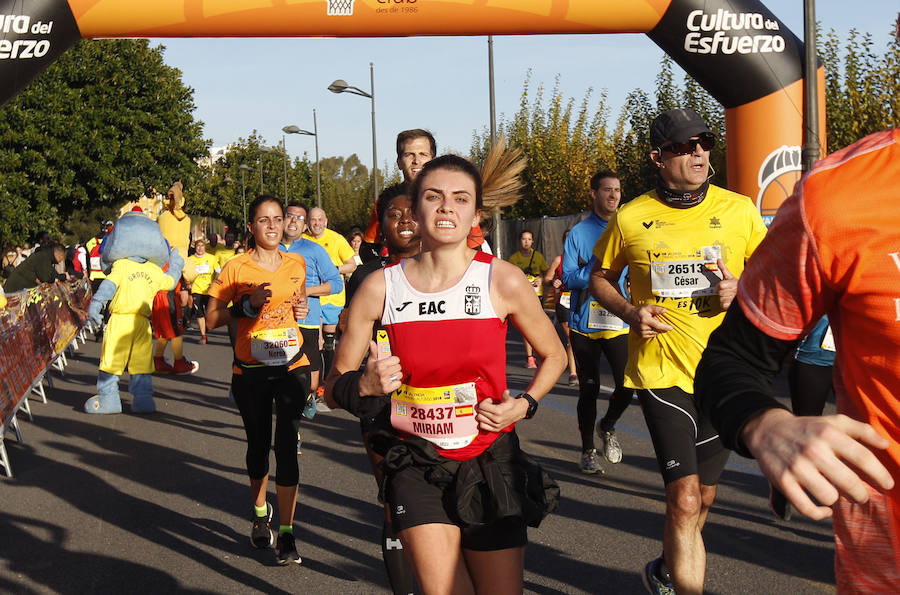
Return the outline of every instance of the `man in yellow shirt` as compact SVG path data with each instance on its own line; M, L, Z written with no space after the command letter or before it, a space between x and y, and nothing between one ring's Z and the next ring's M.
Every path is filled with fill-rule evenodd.
M308 232L303 236L324 247L332 262L346 280L358 266L354 258L355 253L345 238L340 234L327 228L327 216L323 209L315 207L309 210L308 217ZM345 292L342 288L340 293L319 297L322 311L323 359L324 363L322 377L326 377L333 360L336 343L336 332L339 315L345 304Z
M691 109L674 109L661 113L650 126L651 159L658 169L657 187L619 208L594 248L595 259L589 285L593 298L631 326L624 386L636 389L664 479L667 505L663 539L663 555L645 566L644 584L653 593L701 594L704 584L706 555L701 532L716 493L716 484L729 455L709 420L700 415L693 398L694 372L711 332L720 324L737 291L737 282L746 261L765 236L766 229L756 206L749 198L710 184L709 156L716 139L700 116ZM626 300L615 285L625 266L629 268L632 302Z

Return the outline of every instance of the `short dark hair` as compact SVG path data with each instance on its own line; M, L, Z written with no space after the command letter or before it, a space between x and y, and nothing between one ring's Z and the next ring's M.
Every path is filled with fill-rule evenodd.
M420 173L413 182L410 195L414 211L417 207L423 181L431 171L442 169L452 171L458 171L467 175L474 181L476 193L476 209L480 211L483 207L483 184L480 172L468 159L452 154L447 154L427 162Z
M297 207L302 208L308 215L309 209L306 204L296 200L292 200L285 205L285 212L288 207Z
M379 194L376 206L376 215L378 223L381 224L391 201L395 198L399 196L407 195L407 185L402 182L387 187Z
M532 239L534 238L534 234L531 230L525 229L524 229L519 232L518 239L521 240L525 233L528 233L532 235Z
M422 129L412 129L408 130L404 130L397 135L396 144L397 158L399 159L402 155L407 141L418 138L425 138L429 141L431 150L432 156L436 156L436 142L432 134L426 130Z
M598 171L598 172L593 175L590 181L590 189L595 192L599 189L600 185L600 181L607 178L620 179L619 175L615 172L608 169Z

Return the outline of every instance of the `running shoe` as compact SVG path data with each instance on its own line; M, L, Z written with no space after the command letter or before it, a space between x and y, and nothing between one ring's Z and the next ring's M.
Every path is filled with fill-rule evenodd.
M570 374L569 377L568 382L568 386L572 387L576 387L579 386L579 381L577 375L578 374Z
M525 368L530 369L535 369L537 368L536 357L532 356L527 357Z
M769 506L775 516L785 521L790 521L792 514L792 506L784 494L770 483Z
M257 549L264 549L272 546L275 542L275 535L270 526L273 513L272 505L266 502L267 512L265 516L254 516L251 531L250 541L252 546Z
M164 357L160 357L154 356L153 359L154 363L155 373L166 374L170 374L175 372L174 368L165 361Z
M301 558L296 548L294 537L292 533L283 533L278 536L276 550L276 558L279 565L286 565L291 562L298 564L302 562Z
M649 593L656 595L675 595L675 590L670 580L665 581L659 578L659 568L662 562L662 558L658 558L646 563L642 577L643 583Z
M173 368L175 374L193 374L199 369L199 363L195 361L193 362L184 357L182 359L178 360L174 363Z
M302 412L302 416L307 419L312 419L315 417L317 410L317 401L316 397L314 393L307 394L306 402Z
M603 443L602 450L604 458L612 464L620 463L623 457L623 452L614 430L608 431L603 430L598 420L596 427L596 431Z
M582 453L580 461L580 468L583 474L598 474L596 473L604 474L605 470L602 466L596 449L592 449Z
M200 339L200 343L203 344L207 344L208 342L207 335L203 334L202 334Z

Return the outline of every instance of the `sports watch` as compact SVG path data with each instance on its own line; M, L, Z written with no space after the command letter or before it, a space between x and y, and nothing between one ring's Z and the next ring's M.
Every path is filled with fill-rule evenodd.
M526 393L523 393L516 395L516 399L523 398L530 402L524 419L531 419L535 414L538 408L538 401L533 398L530 394Z

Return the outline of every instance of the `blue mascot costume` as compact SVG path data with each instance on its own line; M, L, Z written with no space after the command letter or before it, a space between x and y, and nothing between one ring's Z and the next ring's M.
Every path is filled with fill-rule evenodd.
M131 211L121 217L104 243L101 258L107 276L99 286L90 304L88 312L89 320L99 327L102 322L101 311L108 301L110 314L103 339L97 386L97 395L87 400L84 406L86 412L101 414L121 413L122 407L118 385L120 375L127 369L130 375L129 390L133 397L132 411L136 413L151 413L157 410L153 399L152 376L154 369L152 358L153 348L150 321L153 299L157 292L172 289L181 275L184 261L176 249L170 249L157 223L141 213ZM162 270L168 261L167 273Z

